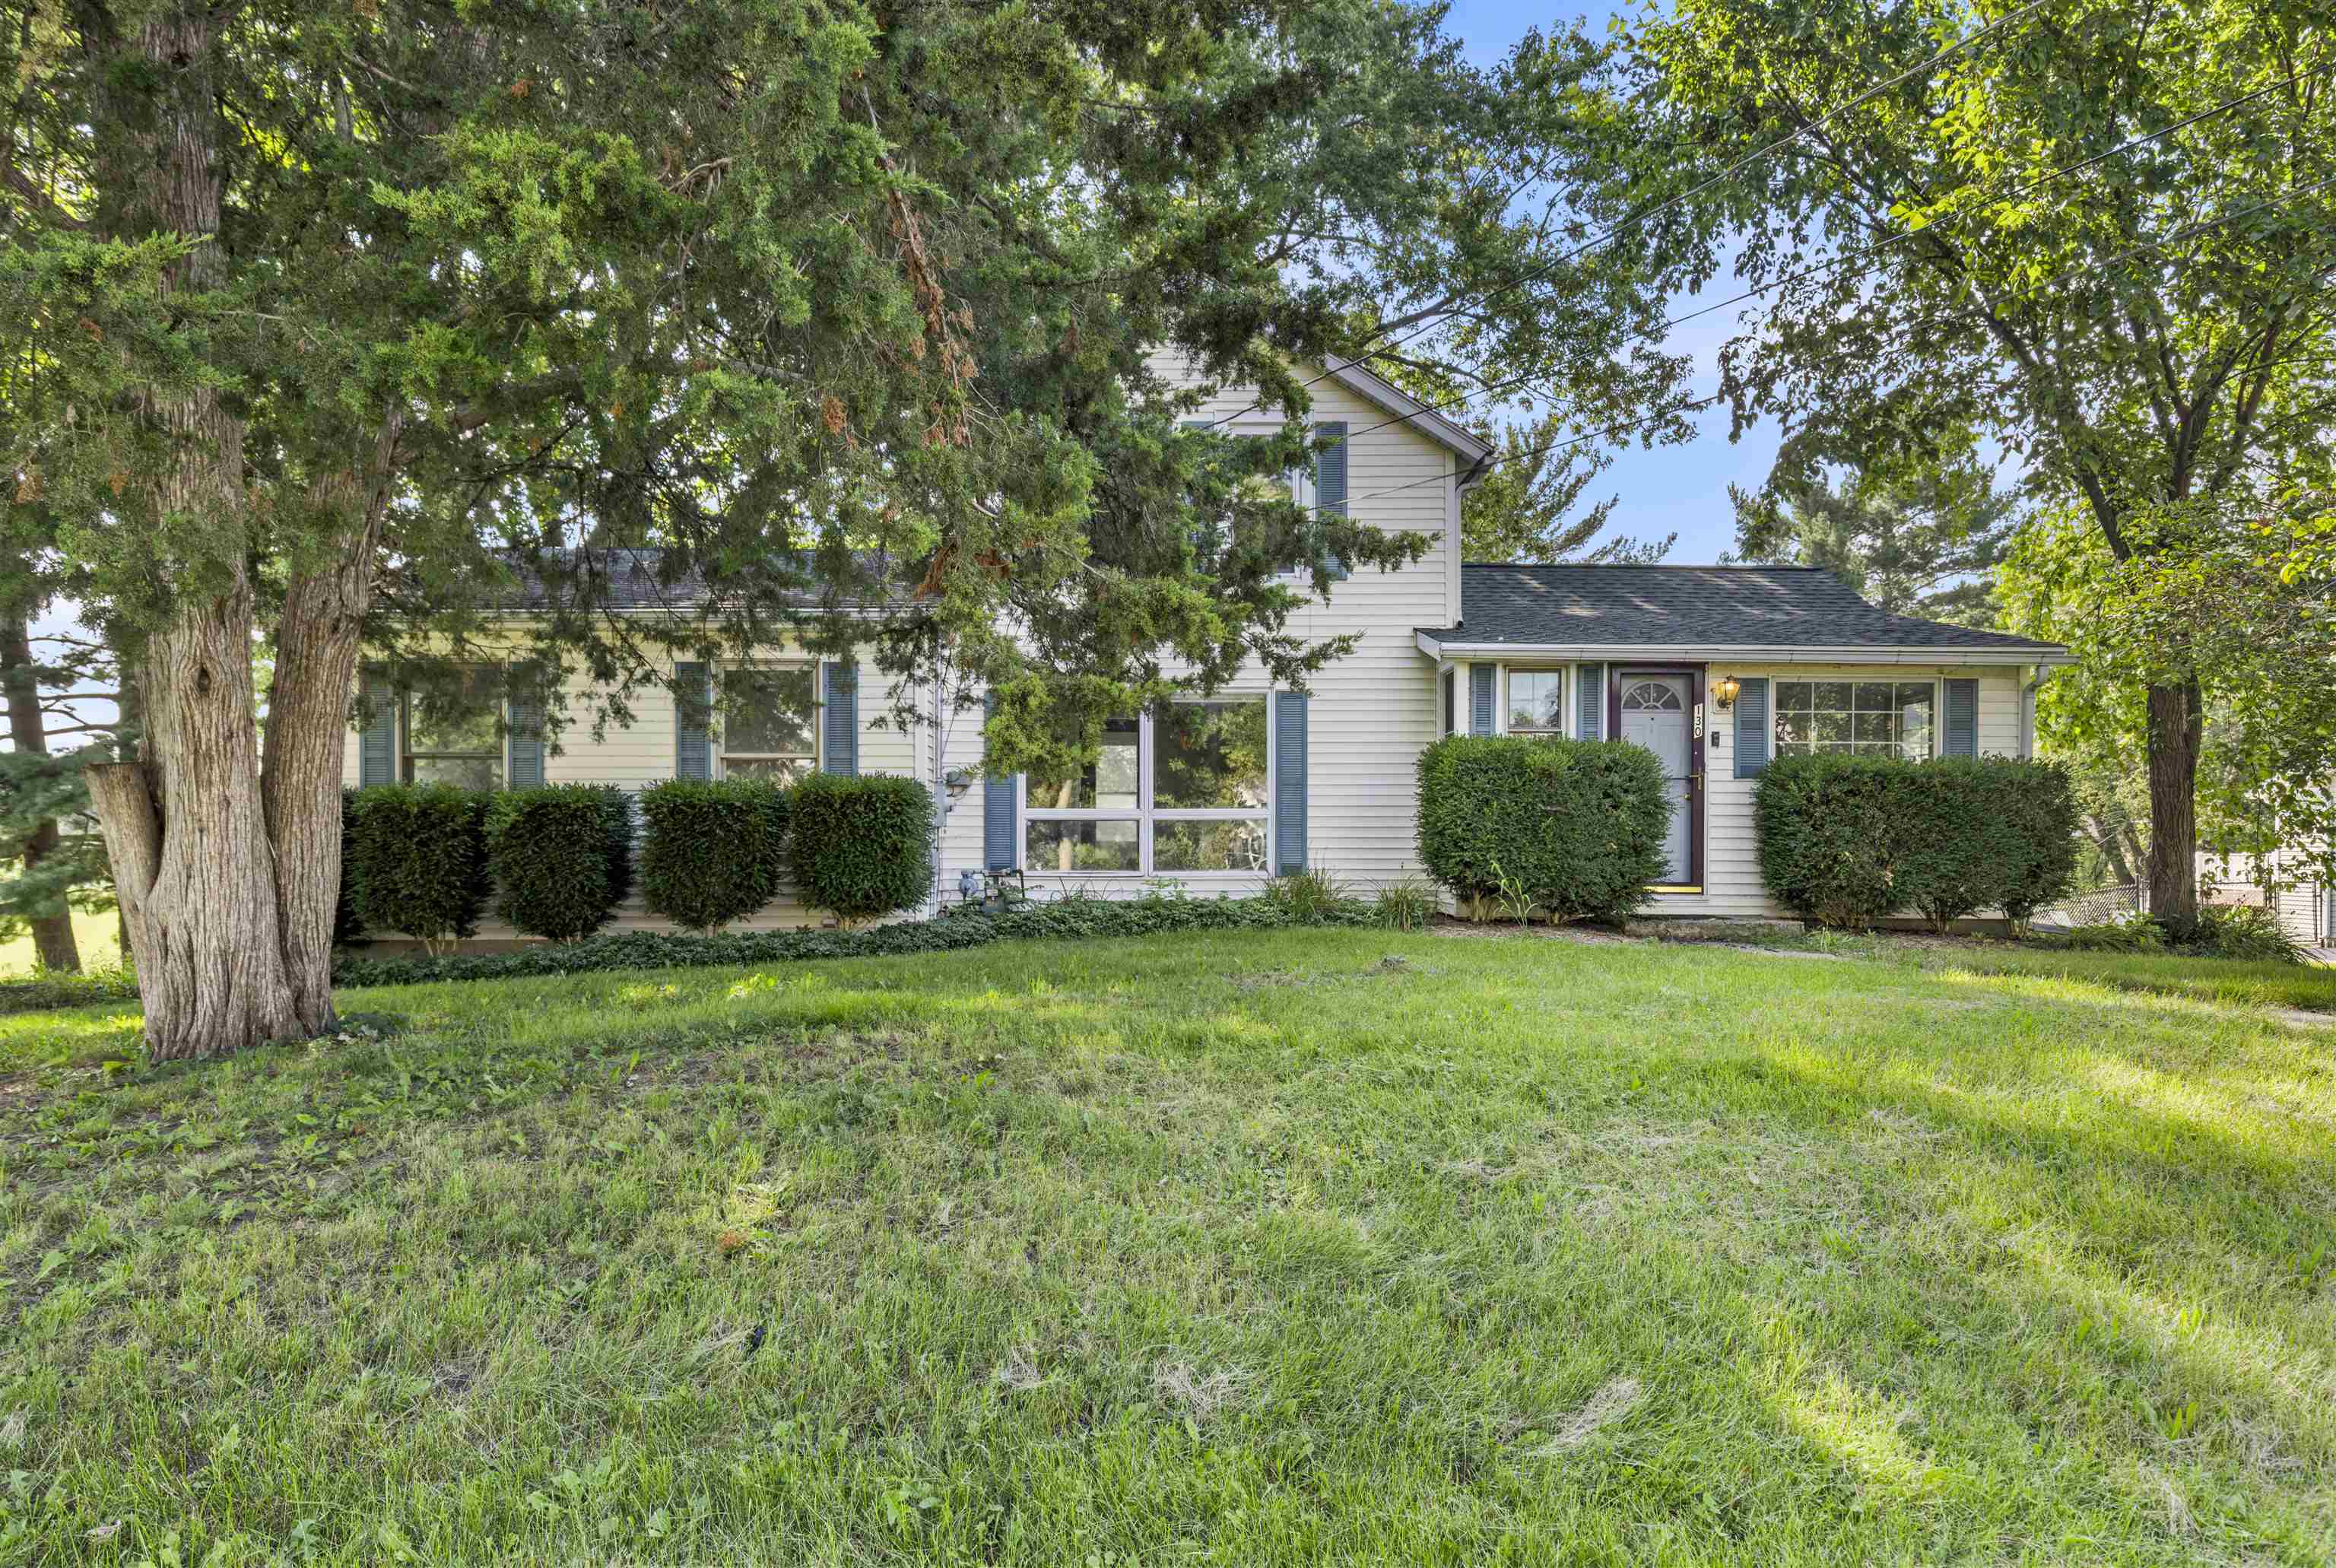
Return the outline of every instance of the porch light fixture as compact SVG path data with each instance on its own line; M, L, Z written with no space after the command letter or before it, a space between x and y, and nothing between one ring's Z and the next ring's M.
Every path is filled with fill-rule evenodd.
M972 775L968 770L951 767L945 775L945 784L949 799L953 803L962 799L969 791L972 782Z
M1722 676L1711 686L1711 696L1717 706L1723 711L1730 708L1740 691L1740 682L1733 676Z

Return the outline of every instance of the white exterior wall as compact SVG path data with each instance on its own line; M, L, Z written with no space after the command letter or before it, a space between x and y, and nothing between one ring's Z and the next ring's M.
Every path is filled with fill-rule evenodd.
M1390 531L1425 531L1436 541L1423 560L1392 573L1365 567L1333 586L1329 604L1313 601L1290 618L1293 633L1311 640L1351 631L1360 635L1357 648L1311 680L1309 714L1308 823L1309 866L1364 891L1405 876L1423 874L1416 855L1415 765L1419 752L1441 735L1440 695L1435 667L1416 648L1417 628L1451 622L1459 586L1458 465L1453 452L1332 380L1312 386L1310 421L1345 421L1348 426L1348 516ZM984 868L984 790L978 781L950 813L944 836L941 872L944 899L954 899L959 872ZM1144 891L1141 876L1032 872L1033 893L1048 898L1071 889L1118 897ZM979 708L953 716L946 766L974 771L980 765ZM1247 396L1228 392L1191 417L1270 430L1280 415L1250 411ZM1175 873L1192 896L1255 893L1262 876ZM1264 670L1251 666L1222 689L1224 695L1263 694L1270 689ZM1161 358L1153 367L1173 377L1176 363Z
M663 687L638 688L628 699L634 717L628 726L608 725L604 735L593 735L591 687L579 677L567 681L567 727L548 745L543 765L546 784L614 784L632 792L676 776L677 709L670 692ZM859 774L907 774L930 784L929 723L897 728L888 718L894 686L879 684L872 668L863 664L859 706L858 768ZM729 929L736 930L784 930L820 924L823 917L788 895ZM619 909L608 930L675 930L671 923L648 912L637 891ZM529 940L490 914L482 918L475 940L485 942ZM352 728L345 740L344 783L355 788L359 781L359 735ZM772 661L809 660L810 656L776 648L767 656ZM371 932L379 940L399 940L398 932Z
M2273 855L2273 881L2279 885L2269 901L2283 930L2306 946L2321 946L2329 935L2328 891L2317 874L2312 860L2303 848L2289 847ZM2256 857L2250 854L2222 855L2202 851L2195 860L2202 900L2208 903L2260 905L2265 901L2257 877Z

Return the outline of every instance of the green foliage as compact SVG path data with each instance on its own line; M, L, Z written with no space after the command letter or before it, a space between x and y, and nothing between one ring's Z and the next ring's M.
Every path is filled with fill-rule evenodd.
M791 861L798 891L810 907L833 911L845 925L916 907L930 891L933 809L930 792L916 779L882 774L851 777L816 773L792 788Z
M1418 761L1419 852L1431 876L1457 897L1476 903L1500 896L1505 881L1526 909L1541 909L1553 920L1620 920L1643 902L1645 888L1663 875L1666 830L1671 807L1658 759L1640 746L1559 739L1451 736L1429 747Z
M2197 921L2179 946L2180 950L2205 957L2247 961L2301 964L2307 960L2306 949L2282 926L2273 910L2257 905L2206 905L2199 911Z
M1371 901L1381 924L1400 931L1409 931L1431 924L1441 907L1441 899L1434 884L1417 877L1406 877L1383 884Z
M1267 882L1261 895L1266 901L1284 911L1292 920L1310 921L1327 913L1349 908L1355 901L1349 890L1335 874L1325 869L1311 868L1276 876Z
M2022 519L2015 495L1997 489L1992 472L1966 450L1950 456L1893 466L1886 454L1850 454L1856 468L1839 478L1822 472L1780 474L1761 492L1729 488L1737 513L1737 553L1747 561L1820 567L1832 571L1868 600L1891 612L1978 626L1993 624L1992 577Z
M2050 944L2079 951L2121 953L2157 953L2168 950L2164 929L2144 916L2090 923L2074 927L2049 939Z
M1989 758L1982 765L1990 775L1989 809L2000 819L2004 859L1998 885L1990 891L1990 900L2019 930L2024 930L2038 911L2060 900L2076 887L2079 855L2087 844L2069 769L2055 762L2018 763Z
M558 941L577 940L608 923L631 886L632 834L629 803L623 790L603 785L561 784L497 793L486 816L490 862L496 886L496 913L521 931Z
M717 781L670 780L650 786L638 796L642 827L638 875L647 908L692 930L715 931L764 907L778 895L786 877L790 816L787 791L770 782L749 777Z
M473 934L492 885L485 832L490 794L443 784L391 784L360 789L348 802L349 847L346 869L355 919L373 932L404 932L431 948Z
M1186 931L1269 930L1310 927L1366 927L1377 924L1377 913L1367 901L1310 902L1302 909L1281 898L1107 900L1077 896L993 916L967 916L879 925L855 930L756 931L696 937L627 931L509 952L383 959L342 958L334 969L336 986L363 986L808 960L953 951L1007 940L1131 937Z
M1942 758L1918 764L1886 756L1821 754L1776 757L1764 771L1756 795L1756 827L1764 881L1781 904L1802 918L1830 928L1863 928L1900 911L1916 910L1942 931L1955 920L1993 907L2020 920L2066 891L2074 872L2076 824L2065 774L2053 765L2001 758Z
M77 973L42 971L28 976L0 978L0 1016L119 1001L136 1001L139 993L135 971L126 965L111 968L90 968Z
M1678 537L1675 532L1657 541L1619 536L1600 541L1620 497L1609 497L1576 512L1585 490L1612 461L1604 452L1564 444L1578 422L1571 411L1552 414L1534 424L1510 427L1498 433L1494 465L1464 493L1462 504L1463 554L1469 562L1653 562L1665 556Z
M353 877L355 803L355 789L342 790L340 837L341 866L336 901L332 945L336 950L365 940L365 925L356 913L355 881Z

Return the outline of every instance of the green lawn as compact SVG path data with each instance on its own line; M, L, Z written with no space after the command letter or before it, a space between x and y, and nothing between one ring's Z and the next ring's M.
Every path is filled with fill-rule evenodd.
M119 1009L0 1018L0 1562L1065 1563L2326 1563L2336 1549L2336 1035L2253 1006L2059 973L1474 935L1297 932L994 947L947 957L374 990L346 998L381 1035L157 1070L137 1063Z

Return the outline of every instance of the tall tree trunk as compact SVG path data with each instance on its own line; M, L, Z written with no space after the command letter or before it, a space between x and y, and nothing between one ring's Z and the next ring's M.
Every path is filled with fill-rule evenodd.
M343 472L310 488L309 502L322 513L343 517L350 530L342 553L318 569L297 574L288 586L277 629L276 670L265 740L262 797L274 859L282 942L297 1012L309 1033L324 1033L335 1021L330 989L330 950L341 878L342 781L350 700L355 688L360 634L370 596L373 563L402 421L394 410L380 428L375 451L359 473Z
M5 684L11 746L20 754L48 755L45 716L42 709L30 641L28 615L19 608L0 614L0 684ZM54 914L33 916L29 921L38 962L47 969L77 972L82 969L70 911L62 909ZM43 818L27 835L21 852L24 870L28 876L60 849L60 831L54 818Z
M169 621L150 632L134 670L145 720L141 760L90 769L92 804L102 826L137 958L149 1051L157 1059L215 1054L299 1033L303 1026L284 946L273 851L263 809L252 677L253 594L244 564L252 547L239 420L211 387L200 384L150 388L144 395L151 424L170 453L149 502L166 577L180 593ZM151 15L124 49L122 91L135 93L133 153L119 168L126 237L173 232L197 241L165 278L169 292L200 291L218 283L224 262L217 241L222 209L221 125L210 83L211 12L193 5Z
M2151 809L2151 829L2147 860L2150 914L2179 935L2188 933L2197 920L2195 794L2197 767L2203 733L2202 695L2195 681L2147 687L2147 766Z

